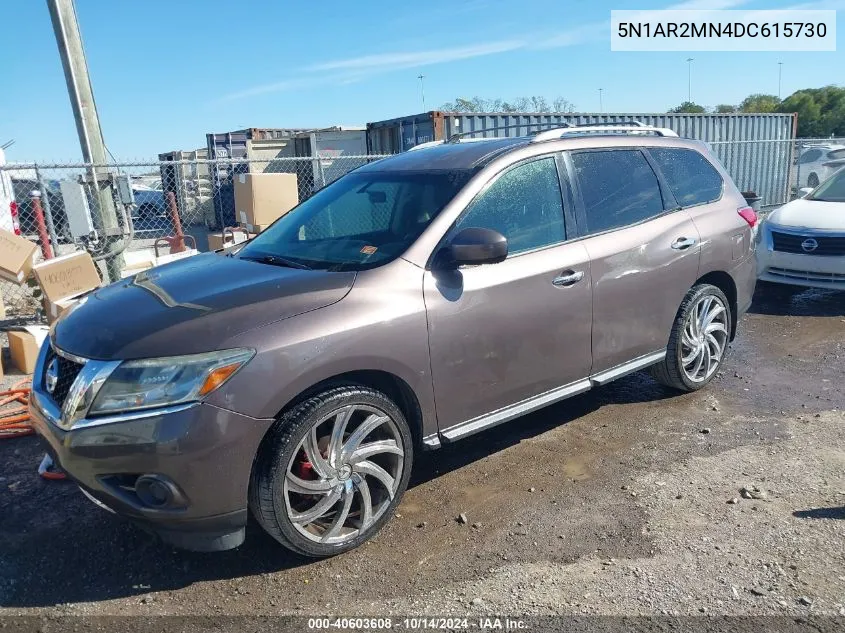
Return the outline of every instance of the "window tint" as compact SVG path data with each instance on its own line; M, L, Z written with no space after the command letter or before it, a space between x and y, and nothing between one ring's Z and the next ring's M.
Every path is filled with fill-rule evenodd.
M590 151L573 153L572 159L586 211L587 233L592 234L633 224L664 213L664 207L657 177L640 150L612 150L608 151Z
M822 151L818 149L810 149L801 154L799 161L799 163L806 164L818 160L822 155Z
M827 156L828 159L840 159L845 158L845 149L841 149L837 150L834 150L828 153Z
M472 176L470 171L382 172L367 170L348 174L330 184L313 195L253 239L237 255L259 261L274 256L291 260L315 268L334 270L361 270L375 267L393 259L406 250Z
M521 252L564 241L565 237L562 201L557 169L553 158L546 158L517 166L504 173L474 200L467 211L457 222L453 232L468 227L488 228L498 231L508 239L508 249L510 254Z
M709 162L700 154L694 150L662 148L649 148L649 152L657 163L679 205L686 207L715 201L721 197L723 184L721 176Z

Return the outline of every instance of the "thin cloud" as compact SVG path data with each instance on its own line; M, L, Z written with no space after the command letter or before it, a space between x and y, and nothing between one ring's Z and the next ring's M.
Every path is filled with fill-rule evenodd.
M609 21L585 24L560 31L552 35L539 36L535 34L521 38L482 43L459 47L413 51L399 51L319 62L304 69L312 75L305 77L297 77L261 85L224 95L218 101L228 101L272 93L305 89L322 85L354 83L373 76L398 70L445 63L499 54L518 50L563 48L606 38L609 32ZM685 0L663 8L668 11L679 10L723 10L734 9L747 4L752 0ZM826 8L831 4L838 5L845 0L833 0L829 2L813 2L793 8Z
M387 71L397 69L435 64L484 56L516 50L525 46L525 42L520 40L506 40L496 42L462 47L411 52L396 52L365 56L355 58L335 60L314 65L306 69L310 71L345 70Z

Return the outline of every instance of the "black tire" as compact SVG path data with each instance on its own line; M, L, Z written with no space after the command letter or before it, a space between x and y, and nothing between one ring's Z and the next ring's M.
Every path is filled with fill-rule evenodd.
M700 389L709 383L716 374L728 353L728 341L720 359L716 370L705 380L698 382L693 381L688 378L682 367L682 344L681 340L686 323L692 309L701 299L708 295L714 295L725 305L727 332L730 333L734 317L731 312L730 304L723 292L718 287L708 284L698 284L687 293L678 311L671 331L665 359L659 363L649 368L649 372L657 382L677 390L685 392L691 392Z
M413 459L413 440L407 421L399 408L388 396L374 389L358 385L345 385L330 388L306 399L283 413L270 429L260 445L253 467L249 489L249 505L253 515L264 530L284 546L299 554L311 557L329 557L354 549L376 534L393 515L408 485ZM301 534L290 519L286 507L283 487L288 467L305 435L319 421L336 410L350 405L362 405L378 408L392 418L401 436L404 453L401 477L397 490L383 514L358 536L341 544L316 543Z
M818 175L814 173L811 173L808 178L807 182L807 186L813 188L817 188L820 183Z

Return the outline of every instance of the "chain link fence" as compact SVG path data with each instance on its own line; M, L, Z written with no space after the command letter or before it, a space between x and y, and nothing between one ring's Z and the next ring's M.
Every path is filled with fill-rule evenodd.
M234 183L239 173L296 173L300 201L357 167L385 157L380 155L327 157L319 156L274 158L269 160L181 158L174 160L117 162L100 166L72 163L34 164L12 164L0 167L0 178L11 187L17 209L15 221L22 235L40 244L44 235L54 257L85 247L99 258L109 242L126 243L125 256L131 261L134 253L154 250L157 239L176 235L177 228L194 239L199 251L209 250L209 235L236 225ZM789 139L750 141L722 141L708 143L743 192L752 191L762 198L763 208L779 205L797 197L800 188L814 186L845 165L845 139ZM25 322L42 318L38 287L31 281L23 286L0 280L0 288L7 320ZM122 205L115 187L105 185L105 176L126 176L133 192L134 204ZM110 201L115 210L116 230L110 232L101 224L102 206ZM88 239L83 221L80 225L80 205L87 208L100 241ZM0 207L0 229L12 226L12 210ZM44 258L41 248L36 253L36 262ZM101 258L98 263L104 273L105 267Z
M167 254L170 248L164 238L175 236L180 230L186 237L186 245L202 251L209 250L209 236L236 225L234 182L240 173L296 173L299 201L306 199L316 191L358 167L385 157L380 155L327 157L282 157L264 160L189 158L159 161L128 161L97 165L75 163L15 164L0 166L0 176L12 191L12 198L0 206L0 229L17 228L22 236L48 248L36 251L35 264L49 256L59 256L84 248L94 255L102 274L106 274L104 255L112 248L126 245L123 254L127 266L142 252ZM8 322L30 322L41 318L40 292L32 278L22 285L0 280L0 291ZM124 177L132 191L133 203L123 204L116 182L117 177ZM112 230L101 221L104 210L107 214L113 209L116 227ZM97 240L91 239L90 228L96 230Z

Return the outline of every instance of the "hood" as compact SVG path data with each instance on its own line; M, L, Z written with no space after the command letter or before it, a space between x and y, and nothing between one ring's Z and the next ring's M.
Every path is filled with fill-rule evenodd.
M222 348L229 339L245 331L329 305L342 299L352 287L356 273L301 270L280 267L228 257L222 254L204 253L149 270L105 287L89 295L75 308L65 313L55 325L54 335L56 344L64 350L79 356L104 360L130 359L196 353Z
M797 199L781 207L769 214L766 221L781 226L793 228L806 228L825 231L838 231L845 232L845 203L839 202L831 202Z

